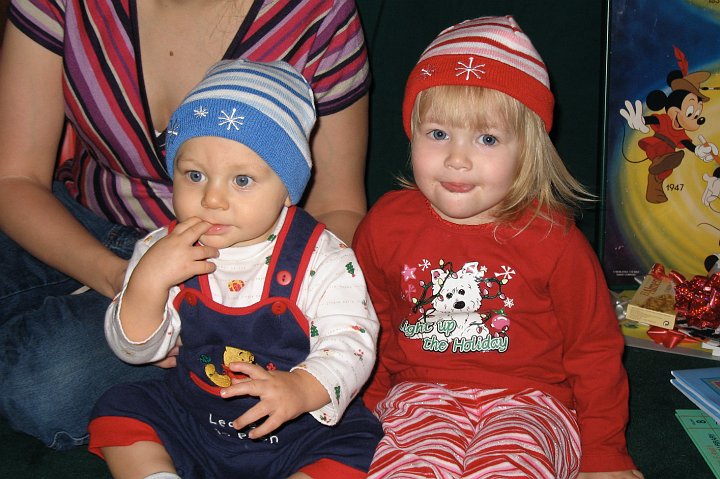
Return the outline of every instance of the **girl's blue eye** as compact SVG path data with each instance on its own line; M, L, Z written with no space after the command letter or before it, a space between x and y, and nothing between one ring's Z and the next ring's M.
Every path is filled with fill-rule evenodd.
M441 130L435 129L437 130L432 130L430 133L431 137L435 140L443 140L447 138L447 133Z
M189 171L188 171L186 175L188 179L192 182L198 182L202 181L204 176L201 172L193 170Z
M242 188L244 188L250 185L253 181L251 177L244 175L239 175L235 177L234 181L236 185Z
M484 145L488 146L492 146L496 144L498 139L494 136L490 135L482 135L480 138L481 143Z

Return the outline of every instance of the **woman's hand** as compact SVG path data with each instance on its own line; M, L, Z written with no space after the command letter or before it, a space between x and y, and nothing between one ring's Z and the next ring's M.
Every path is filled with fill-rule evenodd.
M163 359L152 364L158 367L166 369L176 367L177 363L177 357L179 354L179 350L182 345L181 337L178 337L177 341L174 347L169 351L167 356Z
M101 263L104 268L104 275L106 278L105 282L98 284L95 288L96 291L103 295L112 299L122 290L128 265L128 261L116 256Z

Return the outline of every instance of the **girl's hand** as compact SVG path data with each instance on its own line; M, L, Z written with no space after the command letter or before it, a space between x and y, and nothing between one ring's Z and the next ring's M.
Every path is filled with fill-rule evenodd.
M240 430L266 417L264 422L249 432L248 436L252 439L260 438L272 432L286 422L304 413L318 409L329 402L329 397L325 389L311 374L301 370L296 370L291 372L277 371L268 371L258 365L240 362L234 362L229 366L232 371L248 375L247 379L233 379L233 385L221 390L221 397L226 398L245 395L259 397L261 401L233 421L233 426L236 430Z
M599 472L591 473L581 473L578 475L578 479L644 479L644 475L638 470L627 470L625 471Z

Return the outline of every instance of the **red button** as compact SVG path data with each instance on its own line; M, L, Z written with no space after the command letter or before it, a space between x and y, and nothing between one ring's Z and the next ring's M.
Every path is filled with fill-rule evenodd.
M284 313L287 309L287 306L282 302L274 302L271 308L272 312L276 315L280 315Z
M194 295L190 294L189 293L186 297L187 303L191 306L196 306L197 304L197 299Z
M276 276L276 280L280 285L284 286L288 285L291 281L292 277L291 273L285 270L281 270L283 271L278 272Z

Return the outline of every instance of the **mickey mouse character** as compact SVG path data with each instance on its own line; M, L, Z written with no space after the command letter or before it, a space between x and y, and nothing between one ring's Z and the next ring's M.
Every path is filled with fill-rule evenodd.
M698 130L705 122L705 118L701 116L704 102L708 102L710 98L700 93L700 85L710 77L710 73L705 71L687 73L687 64L681 51L675 50L681 70L671 71L666 78L671 91L667 96L662 90L653 90L647 95L646 104L649 109L656 112L665 111L646 116L642 116L642 106L640 100L636 100L634 105L626 99L624 108L619 111L631 129L647 133L652 129L655 135L639 140L638 145L646 154L651 163L648 169L648 181L646 191L646 201L654 204L666 202L668 199L663 190L663 182L682 161L685 153L683 149L691 151L704 162L710 162L718 156L718 149L715 144L706 142L703 137L699 135L700 143L696 146L685 132Z

